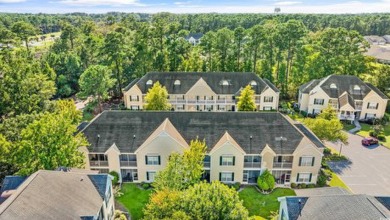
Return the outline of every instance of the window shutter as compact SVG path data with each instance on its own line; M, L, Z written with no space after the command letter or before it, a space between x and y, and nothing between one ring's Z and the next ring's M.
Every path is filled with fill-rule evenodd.
M234 181L234 173L232 173L232 181Z
M299 172L297 175L296 182L300 181L299 180Z
M367 119L367 113L365 113L365 119Z
M221 181L222 173L219 173L219 181Z
M161 156L158 156L158 165L161 165Z
M148 158L145 154L145 164L148 165Z
M146 172L147 176L147 180L149 181L149 172Z
M300 157L299 160L299 166L301 166L302 161L302 157Z
M222 156L220 156L220 165L222 165Z
M310 183L312 178L312 173L310 173L309 180Z
M233 167L235 164L235 156L233 156Z
M315 157L313 157L312 160L312 166L314 166L315 161Z
M379 103L376 104L376 109L378 109Z
M367 103L367 110L369 107L370 103Z

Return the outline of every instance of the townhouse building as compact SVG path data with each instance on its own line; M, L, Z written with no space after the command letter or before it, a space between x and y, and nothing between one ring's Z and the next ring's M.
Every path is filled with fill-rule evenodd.
M281 114L276 112L154 112L132 111L104 111L82 130L91 145L80 149L85 155L87 169L98 170L104 173L111 171L119 172L122 182L152 182L157 172L161 170L166 166L170 154L174 152L180 153L189 148L190 141L197 139L206 141L207 151L204 161L204 173L203 178L208 181L218 180L228 183L239 182L245 184L256 183L258 176L266 169L270 170L275 177L278 184L288 185L292 182L301 183L316 183L323 153L324 146L318 138L301 124L297 124Z
M123 97L126 108L133 110L141 110L145 104L145 97L148 91L153 85L157 81L168 90L169 98L169 102L172 106L172 110L179 111L237 111L237 102L241 91L246 85L251 85L255 93L256 110L277 110L279 103L279 91L271 82L266 79L262 79L254 73L246 73L196 72L187 73L185 72L149 72L140 79L136 79L123 89Z
M99 174L90 171L80 170L55 171L41 170L34 173L28 177L10 176L5 177L0 193L0 220L19 219L51 219L55 220L60 219L106 220L110 220L114 219L114 213L115 209L111 178L108 174Z
M359 120L364 120L372 118L381 118L384 116L388 100L388 97L376 87L369 83L364 82L356 76L342 75L331 75L321 79L311 81L303 85L299 89L299 93L298 102L300 110L312 114L318 114L323 109L330 105L338 111L338 116L340 120L348 120L353 121L355 118Z

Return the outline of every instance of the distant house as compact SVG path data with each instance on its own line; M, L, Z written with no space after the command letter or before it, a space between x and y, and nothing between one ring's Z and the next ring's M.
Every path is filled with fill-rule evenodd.
M250 84L255 92L255 98L256 110L277 110L279 102L279 91L269 80L261 78L254 73L228 72L149 72L140 79L136 79L123 89L123 96L125 105L128 109L135 110L141 110L146 103L145 98L148 91L153 85L157 81L168 90L169 102L172 106L172 109L176 111L237 111L237 102L242 89Z
M203 180L212 181L218 180L227 183L240 182L244 184L255 184L259 175L266 169L270 170L275 178L277 184L288 185L293 182L311 184L316 183L321 164L324 146L318 138L304 126L291 120L278 112L195 112L131 111L105 111L98 116L82 131L91 145L80 150L85 154L86 168L103 172L115 171L119 173L123 182L153 182L157 172L165 168L168 162L170 154L174 152L183 153L194 139L205 140L207 147L207 151L204 161L204 169Z
M201 41L202 36L203 38L203 34L201 33L192 33L185 37L186 40L194 46L199 44Z
M386 41L387 44L390 44L390 35L384 35L383 37Z
M368 36L364 36L364 39L371 45L385 45L387 43L385 38L380 36L372 35Z
M388 97L376 87L369 83L365 83L356 76L344 75L330 75L330 76L320 79L313 80L299 87L299 91L298 104L301 111L304 111L310 114L318 114L329 105L336 109L340 120L348 120L352 121L355 119L364 120L372 118L381 118L384 116L388 100Z
M0 193L0 197L2 202L0 206L0 220L19 219L51 219L55 220L60 219L108 220L114 219L114 197L112 189L111 178L108 174L88 174L88 172L73 171L69 172L39 170L27 178L15 176L7 176L4 180Z
M332 219L355 220L360 219L369 220L390 219L390 197L377 197L365 195L354 195L342 190L341 191L332 189L333 187L323 188L325 193L315 194L316 189L308 189L309 192L307 196L297 196L279 197L278 200L280 204L278 220L311 220L316 219L320 220L325 219ZM310 194L314 192L311 196Z
M365 53L366 56L370 56L375 58L377 61L378 62L386 64L390 64L390 41L389 41L389 43L385 45L371 45L369 49ZM390 40L390 37L388 34L389 38L389 40Z

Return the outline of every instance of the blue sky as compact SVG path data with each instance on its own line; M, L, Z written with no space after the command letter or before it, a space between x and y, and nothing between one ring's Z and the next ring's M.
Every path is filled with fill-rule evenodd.
M209 12L230 13L272 13L275 7L280 7L282 12L287 13L358 13L385 12L390 12L390 0L360 0L358 1L350 0L258 0L180 0L0 0L0 12L42 13L64 13L73 12L102 13L111 11L155 13L163 11L175 13L205 13Z

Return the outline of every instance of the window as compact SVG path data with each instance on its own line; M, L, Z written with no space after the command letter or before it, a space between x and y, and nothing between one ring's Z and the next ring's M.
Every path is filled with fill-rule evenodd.
M252 86L257 86L257 82L253 80L250 82L251 87Z
M308 156L302 156L304 157L300 157L299 162L299 166L314 166L315 158L316 157Z
M108 166L108 160L107 155L103 154L89 154L90 167L91 166Z
M337 89L337 88L336 84L332 83L330 86L331 89Z
M354 85L354 90L360 91L361 89L358 85Z
M233 182L234 180L234 173L232 172L222 172L220 173L219 174L220 178L218 179L222 182Z
M153 83L153 81L152 80L148 80L146 83L146 85L152 85Z
M129 107L131 108L129 109L134 110L139 110L139 106L135 105L133 105Z
M91 170L98 171L99 171L100 174L105 173L109 174L107 173L109 173L109 169L103 169L95 168L91 168Z
M124 182L131 182L138 181L138 170L136 169L121 169L121 174L123 183Z
M130 101L139 101L139 96L137 95L131 95L130 97Z
M367 109L378 109L378 104L380 103L375 103L369 102L367 105Z
M146 175L147 173L147 181L153 182L155 177L156 173L155 171L147 171Z
M185 105L177 105L176 108L178 110L184 110L185 109Z
M147 165L161 165L161 161L160 156L145 156L146 164Z
M221 156L220 159L220 165L223 166L234 166L235 164L235 157L233 156Z
M376 116L376 114L366 113L365 115L365 119L369 119L377 117Z
M105 204L106 202L106 207L108 207L108 202L109 202L112 195L111 188L110 186L109 189L106 195L106 197Z
M228 80L221 80L220 85L227 86L230 84Z
M254 156L244 156L244 167L253 168L260 168L261 166L261 157L259 156L252 155Z
M181 84L180 80L175 80L174 85L177 86L181 85Z
M209 168L210 166L210 156L209 155L205 155L203 164L205 165L203 166Z
M324 99L314 99L314 105L323 105L324 103Z
M307 183L312 181L311 180L312 174L310 173L298 173L297 176L297 182Z
M267 111L271 111L272 109L272 107L270 106L267 106L263 107L263 110Z
M273 96L265 96L264 98L264 102L273 102Z
M121 166L125 166L136 167L137 166L137 162L136 155L132 154L121 154L120 157L120 164Z

